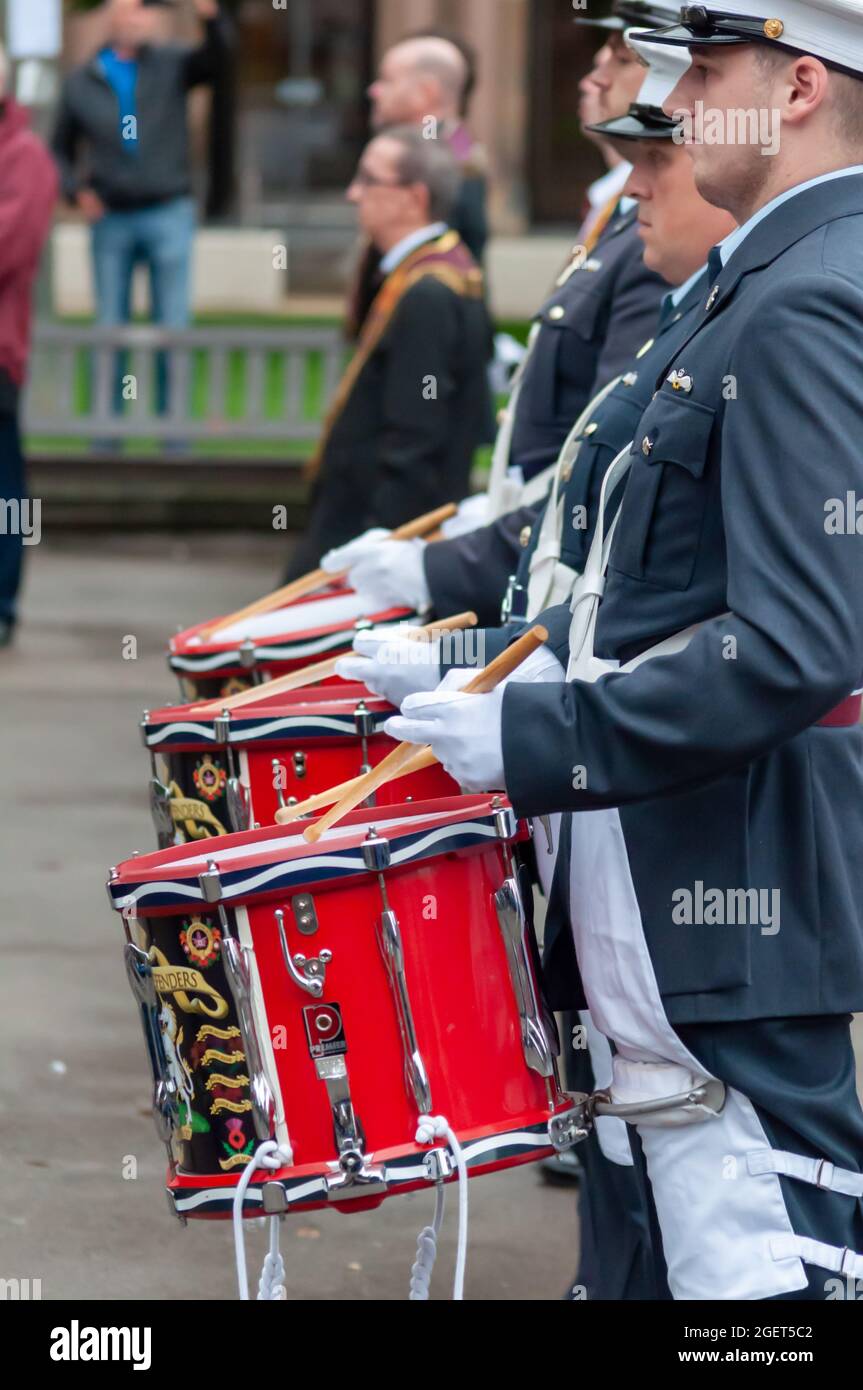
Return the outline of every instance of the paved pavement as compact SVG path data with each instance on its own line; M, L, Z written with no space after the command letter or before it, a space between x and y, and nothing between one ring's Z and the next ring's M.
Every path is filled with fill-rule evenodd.
M168 1214L162 1188L164 1160L147 1108L147 1075L143 1044L121 960L121 932L103 891L108 865L154 846L146 799L148 764L135 727L142 707L177 698L162 655L168 633L257 597L279 577L280 547L268 540L205 536L186 544L173 538L126 536L44 543L31 553L20 640L14 651L0 653L0 693L3 802L0 826L0 1279L41 1279L43 1298L216 1299L235 1295L230 1234L225 1223L192 1223L184 1231ZM558 1299L574 1270L578 1242L573 1192L547 1186L533 1167L471 1181L471 1230L467 1296L485 1300ZM431 1218L431 1200L424 1194L387 1201L377 1212L347 1216L329 1211L284 1222L289 1297L306 1300L404 1299L417 1230ZM455 1201L451 1200L435 1285L436 1297L447 1297L455 1245ZM250 1239L250 1268L258 1269L264 1234L257 1228ZM137 660L123 659L124 639L137 638Z

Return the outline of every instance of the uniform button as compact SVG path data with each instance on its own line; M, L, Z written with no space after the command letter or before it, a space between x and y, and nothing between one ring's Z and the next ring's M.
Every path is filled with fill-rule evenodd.
M507 412L506 408L500 408L497 413L496 419L498 427L503 426L507 417Z
M532 533L532 527L529 525L522 527L519 537L520 547L525 548L529 545Z
M597 422L593 422L587 426L584 432L585 437L589 437L593 435L597 430L599 426Z
M641 447L643 455L646 457L650 455L654 447L654 442L647 435L643 439Z
M559 305L554 305L549 311L549 317L553 320L557 321L563 318L565 314L565 309Z
M561 472L561 481L565 484L569 482L572 476L573 470L573 462L568 462L563 468Z

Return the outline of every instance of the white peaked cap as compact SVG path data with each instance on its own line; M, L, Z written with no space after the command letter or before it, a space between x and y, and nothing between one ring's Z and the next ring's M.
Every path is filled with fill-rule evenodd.
M646 40L641 35L650 34L650 30L632 28L625 32L625 42L647 66L646 76L636 98L637 105L662 109L665 101L692 63L688 48L657 44Z
M720 5L686 5L681 8L679 24L652 31L652 40L665 45L690 44L718 45L738 42L757 42L815 56L846 71L863 75L863 0L768 0L764 3L735 3L731 0L722 0Z

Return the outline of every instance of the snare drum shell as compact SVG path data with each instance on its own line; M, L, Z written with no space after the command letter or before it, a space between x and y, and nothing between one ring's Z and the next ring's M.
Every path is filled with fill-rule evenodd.
M470 1151L470 1172L486 1171L540 1158L552 1152L547 1130L550 1117L569 1107L554 1077L544 1078L528 1067L522 1045L522 1026L493 895L507 876L503 850L489 820L477 816L479 798L454 798L447 801L389 808L379 834L388 836L395 862L384 874L388 904L400 927L406 985L417 1043L430 1082L432 1113L443 1114ZM367 871L341 873L337 844L321 857L309 852L307 874L286 889L259 886L225 908L231 927L254 961L259 1016L288 1129L275 1134L292 1146L294 1165L271 1176L297 1192L293 1207L328 1206L325 1177L338 1169L331 1106L312 1054L316 1011L324 1010L337 1025L352 1099L369 1163L392 1169L391 1192L427 1186L421 1163L425 1149L414 1142L420 1106L407 1080L396 998L379 941L383 899L378 878ZM185 1157L169 1185L180 1215L221 1216L229 1212L235 1176L217 1170L201 1171L197 1152ZM309 958L331 951L321 999L311 999L286 970L275 914L281 908L289 953ZM165 906L142 916L145 933L180 932L182 914ZM311 895L315 928L300 930L295 894ZM245 1214L260 1210L260 1187L252 1183ZM209 846L218 860L219 847L254 837L241 835ZM358 1210L368 1203L345 1201L344 1210ZM351 828L370 819L353 812ZM149 860L170 858L170 851Z
M291 614L283 632L276 631L244 640L235 636L210 638L209 633L225 619L210 619L180 632L170 641L168 657L170 669L178 676L185 698L189 700L223 698L271 678L301 669L311 663L348 651L359 625L403 622L415 616L409 609L391 609L368 615L355 613L336 622L325 621L326 608L334 600L351 597L352 592L343 585L335 584L320 593L305 596L277 612Z
M376 766L396 745L383 731L384 722L397 711L362 685L340 681L336 684L267 697L265 686L259 700L237 711L228 722L230 744L219 742L223 721L200 713L195 705L169 707L148 713L142 727L144 741L153 758L156 776L173 794L169 809L176 843L225 834L247 827L233 824L229 804L229 779L236 774L250 793L250 824L273 825L278 807L292 798L299 801L359 775L366 766ZM376 795L376 804L385 805L458 795L457 785L439 764L383 785ZM357 716L363 711L373 730L364 742L357 730ZM278 776L282 801L275 785Z

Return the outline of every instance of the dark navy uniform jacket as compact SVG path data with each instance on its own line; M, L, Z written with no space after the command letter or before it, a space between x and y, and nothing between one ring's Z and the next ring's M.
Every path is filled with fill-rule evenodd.
M605 396L585 424L575 464L562 489L564 529L561 539L561 561L576 571L582 572L593 534L604 475L618 453L632 440L640 419L653 394L655 377L666 359L688 335L696 312L701 306L709 288L706 273L693 285L676 308L670 302L660 321L655 339L649 339L632 358L616 386ZM528 545L521 547L516 578L523 591L528 586L530 561L538 540L546 505L542 503L536 515L531 508L510 514L531 529ZM503 627L487 628L483 635L485 659L490 660L505 648L515 635L523 631L523 620L517 619ZM608 513L612 517L620 498L620 490L609 500ZM568 619L560 640L568 639ZM562 663L565 669L568 655L561 650ZM497 529L493 526L482 529L493 535Z
M631 363L635 353L655 330L662 298L669 286L645 266L634 209L611 220L585 264L556 289L537 314L540 330L522 380L511 447L511 463L521 468L527 481L555 461L570 430L592 397ZM488 527L428 547L425 553L425 573L437 617L449 616L468 607L477 612L481 623L490 625L498 622L501 601L510 575L515 571L521 551L518 539L524 526L535 520L538 507L519 509Z
M645 935L668 1017L676 1023L839 1013L863 1008L863 729L818 724L863 681L863 550L854 523L856 499L863 499L863 179L854 174L803 191L768 215L737 248L697 316L689 339L670 356L655 380L657 392L639 423L597 629L597 654L622 661L696 622L703 625L685 650L591 684L509 685L502 704L506 787L519 815L618 807ZM672 912L680 889L697 896L700 891L779 893L779 930L752 925L679 925ZM570 620L565 606L548 616L558 643ZM836 521L843 498L851 525Z

